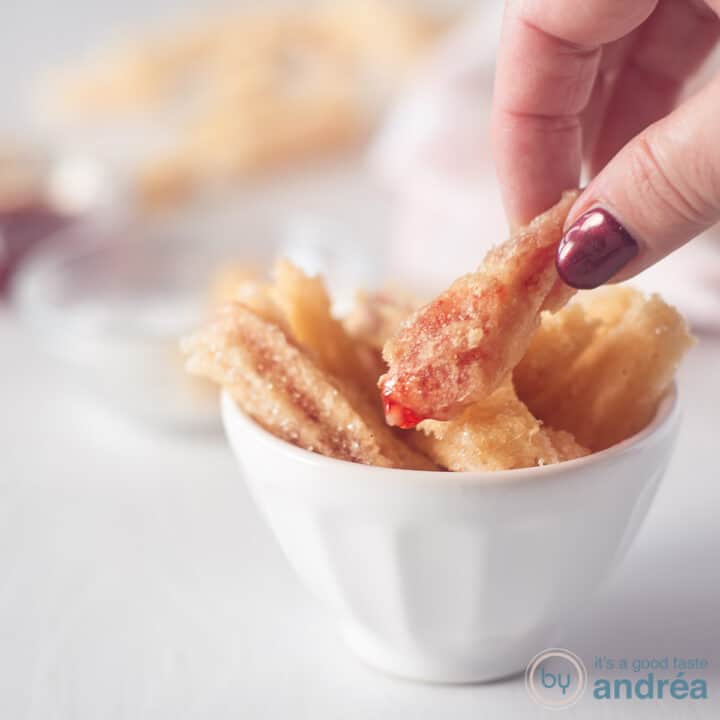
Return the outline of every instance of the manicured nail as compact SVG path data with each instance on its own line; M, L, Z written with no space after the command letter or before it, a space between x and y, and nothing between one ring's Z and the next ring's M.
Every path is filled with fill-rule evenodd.
M566 232L559 246L556 258L556 265L559 274L565 283L579 289L590 289L600 286L611 278L633 258L638 254L639 249L638 244L628 231L607 210L598 207L585 212Z

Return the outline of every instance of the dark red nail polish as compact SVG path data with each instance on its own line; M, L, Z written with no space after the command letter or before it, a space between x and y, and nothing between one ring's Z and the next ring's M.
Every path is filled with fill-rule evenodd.
M598 207L585 212L566 232L559 246L556 258L557 270L564 282L573 287L580 289L590 289L600 286L611 278L634 257L638 254L639 248L637 243L628 231L607 210Z

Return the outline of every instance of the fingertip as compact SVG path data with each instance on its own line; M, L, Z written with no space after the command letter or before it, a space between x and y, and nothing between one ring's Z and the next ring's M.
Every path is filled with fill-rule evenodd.
M556 268L562 280L572 287L579 289L593 289L606 283L630 263L639 253L639 244L633 236L607 208L596 206L584 212L572 222L565 232L556 252Z

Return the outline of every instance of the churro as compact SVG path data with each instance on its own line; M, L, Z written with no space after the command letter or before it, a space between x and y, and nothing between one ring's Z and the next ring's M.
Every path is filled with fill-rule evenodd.
M430 458L441 466L454 471L482 471L511 469L556 463L589 454L589 450L577 444L569 433L550 430L544 427L518 398L509 378L487 398L466 407L454 420L447 421L425 420L419 424L416 443Z
M419 454L402 445L388 428L372 429L360 413L356 411L348 400L342 384L322 371L303 351L292 343L280 328L262 319L251 310L238 303L232 303L223 308L212 323L202 331L186 339L183 344L189 373L207 377L226 388L241 408L261 425L283 439L305 449L343 460L387 467L414 467L420 469L429 469L434 466Z
M486 397L504 381L524 354L540 321L542 310L555 310L564 305L574 292L559 279L555 266L555 254L566 216L577 195L577 191L565 193L559 203L520 230L508 241L489 252L479 270L455 281L449 289L411 316L385 345L383 355L390 368L379 382L389 424L410 429L426 418L450 420L466 406Z
M427 307L404 323L417 301L398 292L358 293L354 310L345 319L333 316L330 298L321 277L311 277L285 260L277 263L267 281L237 263L219 275L212 289L211 306L224 302L211 323L184 342L188 370L224 387L243 411L276 436L300 447L339 459L385 467L458 471L494 471L546 465L579 458L626 439L648 425L669 387L680 359L693 341L680 314L656 296L647 297L627 287L612 287L581 294L558 310L571 294L547 267L565 208L561 207L523 231L512 243L494 250L475 279L459 283L458 296L432 303L435 318L442 316L438 304L458 308L447 346L425 338L444 363L457 362L458 331L475 332L471 312L481 313L489 364L468 375L467 382L481 381L481 393L470 385L465 396L479 398L459 405L451 419L412 418L416 431L388 427L375 383L383 369L380 348L394 333L396 338L415 326ZM509 296L507 302L475 303L476 293L494 292L498 286ZM512 300L511 293L526 293L526 299Z
M602 450L638 432L650 421L669 386L681 359L694 342L685 322L677 311L655 294L647 298L640 292L628 287L608 287L579 295L578 300L555 315L545 315L526 355L515 369L514 378L519 395L536 417L557 428L571 432L577 440L594 451Z

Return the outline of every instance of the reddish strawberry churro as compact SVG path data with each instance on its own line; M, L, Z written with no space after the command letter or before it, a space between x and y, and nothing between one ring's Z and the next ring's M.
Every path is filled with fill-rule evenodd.
M511 238L488 253L482 266L475 272L459 278L449 289L411 316L385 345L383 355L389 366L388 372L380 378L379 384L389 424L411 429L424 419L448 420L457 415L465 406L488 396L506 379L525 353L540 322L540 313L544 310L555 311L564 305L575 291L560 280L555 267L555 255L567 215L578 194L576 190L564 193L558 204L515 233Z

